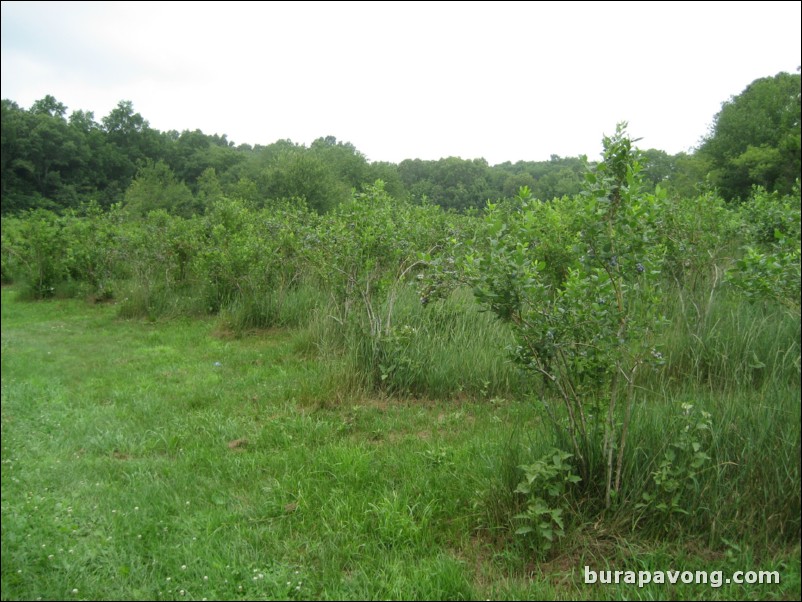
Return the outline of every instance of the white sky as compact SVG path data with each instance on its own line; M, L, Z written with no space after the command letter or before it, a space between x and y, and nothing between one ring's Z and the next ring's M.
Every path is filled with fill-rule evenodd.
M546 160L551 154L599 156L602 135L613 133L617 121L627 120L641 148L659 148L672 153L692 149L706 132L722 102L742 91L754 79L795 71L802 62L801 2L789 2L179 2L2 2L2 96L26 108L49 93L73 110L93 111L98 122L121 100L132 100L135 109L158 130L200 129L207 134L225 134L236 143L267 144L285 138L304 144L327 134L352 143L371 160L400 161L407 158L483 157L493 164L509 160Z

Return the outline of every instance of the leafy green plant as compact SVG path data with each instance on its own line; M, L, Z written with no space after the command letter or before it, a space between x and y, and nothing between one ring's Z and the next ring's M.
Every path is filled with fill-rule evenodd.
M465 257L475 275L477 299L514 328L517 344L513 358L532 374L539 375L563 404L567 423L546 405L555 426L567 435L584 481L588 482L599 457L603 466L605 507L609 507L620 488L628 430L635 401L635 375L641 365L660 356L654 349L655 336L665 324L660 312L659 276L664 253L654 228L655 195L642 193L639 157L622 124L613 136L604 138L604 160L587 177L586 187L579 199L562 199L546 205L532 199L524 188L513 211L490 204L485 219L486 251ZM550 235L550 224L561 224L556 237Z
M119 248L119 257L130 277L120 305L120 314L126 317L170 315L180 313L200 313L201 300L196 294L197 283L191 266L202 245L198 218L189 219L171 215L163 210L150 211L141 221L130 222L123 228Z
M800 288L802 281L800 242L800 189L798 180L791 194L783 196L756 188L750 198L739 209L742 234L746 243L743 254L727 274L727 281L743 292L751 300L770 300L788 308L793 314L798 314L800 309Z
M732 251L732 242L737 229L738 217L720 196L710 193L696 196L678 197L659 194L655 220L660 242L666 247L663 271L665 277L674 281L681 295L686 289L693 290L707 282L711 274L723 263L727 262Z
M738 223L746 243L761 248L771 247L781 240L790 242L799 240L802 227L800 220L800 183L798 179L793 188L788 194L782 195L775 192L769 192L762 188L755 187L748 199L737 208Z
M108 300L114 297L117 281L124 271L120 261L118 240L123 223L119 204L104 212L95 201L81 207L80 212L69 212L65 218L63 233L67 246L65 260L71 280L81 283L79 290L94 300Z
M419 249L430 249L436 245L444 215L439 209L429 206L417 206L397 201L388 195L380 181L363 192L355 194L352 200L337 207L318 223L304 252L305 261L329 296L329 316L343 347L357 351L359 364L371 387L382 387L390 374L408 363L407 359L391 356L404 349L405 334L399 338L400 331L395 330L396 305L402 292L423 264Z
M416 328L408 325L394 326L389 333L385 333L381 338L379 343L380 347L378 368L380 373L380 379L383 384L386 380L392 385L388 388L393 392L409 393L410 377L420 370L420 366L416 365L416 360L408 351L410 346L413 345L418 332Z
M800 286L802 282L800 266L800 249L798 245L796 249L783 249L786 245L781 243L776 250L762 252L753 247L747 247L742 257L738 259L734 268L728 272L728 282L738 288L749 298L754 300L763 299L775 301L792 311L798 313L800 308Z
M689 497L700 487L700 475L709 465L711 458L708 452L712 435L712 421L710 413L697 409L692 403L682 403L682 427L677 437L668 447L656 469L652 474L652 490L643 493L642 502L637 503L635 507L646 515L652 515L666 529L670 529L674 524L673 519L678 515L687 515L691 504Z
M43 299L57 296L63 287L71 281L70 258L70 242L64 232L71 218L57 215L47 209L38 209L29 212L20 218L5 218L3 224L3 241L4 271L14 279L24 283L23 295L32 299Z
M563 515L568 503L568 496L571 486L581 481L581 477L573 473L573 467L569 461L574 455L560 450L552 449L540 459L529 465L520 466L524 473L524 478L515 491L527 497L527 509L513 518L525 523L516 530L516 534L531 537L536 548L542 552L547 552L552 546L555 540L563 537L565 533L564 519Z

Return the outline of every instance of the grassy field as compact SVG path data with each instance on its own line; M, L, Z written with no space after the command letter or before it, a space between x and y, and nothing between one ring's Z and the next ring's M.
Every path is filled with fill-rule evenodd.
M534 461L553 443L537 403L499 397L411 400L340 395L329 366L316 357L303 330L269 330L234 338L211 319L159 321L119 320L116 306L69 300L28 303L16 301L14 288L2 289L2 599L422 599L800 599L800 546L782 531L785 514L772 508L785 498L765 494L765 520L751 515L762 502L754 496L743 507L744 530L721 525L715 535L634 527L625 515L573 522L557 548L542 561L527 542L514 534L520 464ZM792 390L758 398L747 412L731 408L745 401L728 392L698 402L719 410L715 418L724 431L717 443L747 450L737 473L728 473L721 461L719 487L744 492L756 474L776 470L741 440L752 435L780 457L799 449L799 393ZM609 585L584 583L584 566L595 569L720 571L725 580L737 571L777 571L780 584L691 584ZM776 421L790 426L776 440L759 411L778 406ZM792 458L776 482L798 483L799 460ZM644 415L642 429L662 430L659 415ZM722 511L731 524L738 516Z

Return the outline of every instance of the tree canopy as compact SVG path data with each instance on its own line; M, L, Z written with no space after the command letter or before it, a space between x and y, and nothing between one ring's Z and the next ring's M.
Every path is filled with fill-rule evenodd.
M700 149L700 153L711 161L711 182L718 187L726 199L745 198L754 185L782 192L789 192L800 173L800 74L779 73L775 76L755 80L742 92L723 103L721 111L716 115L713 127Z
M291 198L323 214L380 179L391 197L421 203L432 203L459 212L483 207L487 202L514 196L525 186L541 201L579 193L587 166L586 158L551 156L547 161L522 161L490 165L482 158L447 157L436 160L408 159L399 163L371 162L354 145L331 136L319 137L308 146L283 139L266 145L236 145L223 134L204 134L200 129L162 132L151 127L129 100L120 101L110 113L97 121L93 112L80 109L72 111L50 94L25 109L12 100L1 100L0 203L3 215L41 207L61 211L92 201L104 208L124 201L135 215L157 207L179 215L205 211L213 198L237 198L260 206ZM713 185L728 199L744 198L754 185L782 192L789 192L800 172L800 75L782 73L754 81L740 94L723 103L710 132L696 153L672 155L654 148L643 151L645 186L659 186L682 196Z

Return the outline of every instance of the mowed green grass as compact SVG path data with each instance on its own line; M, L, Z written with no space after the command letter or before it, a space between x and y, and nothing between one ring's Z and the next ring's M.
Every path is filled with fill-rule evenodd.
M536 404L514 400L393 400L377 398L341 398L326 366L314 357L302 332L268 330L237 339L218 332L214 320L151 322L118 320L114 305L89 306L77 300L19 303L12 288L2 289L2 599L16 599L572 599L799 599L799 548L754 557L748 542L734 542L724 551L689 543L641 538L602 524L574 525L557 553L548 563L535 563L535 554L513 535L515 466L539 456L552 443ZM583 565L615 569L692 570L777 570L783 579L780 585L654 585L649 587L584 585Z

